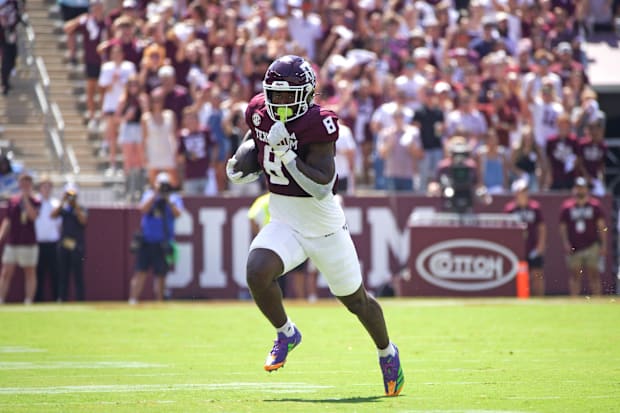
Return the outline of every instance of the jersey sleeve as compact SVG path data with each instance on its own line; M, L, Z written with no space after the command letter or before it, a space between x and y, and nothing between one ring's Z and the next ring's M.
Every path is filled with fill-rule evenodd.
M338 117L333 111L320 108L317 104L309 110L307 114L298 119L291 124L290 132L295 134L301 145L316 143L320 143L335 142L338 138L339 134Z

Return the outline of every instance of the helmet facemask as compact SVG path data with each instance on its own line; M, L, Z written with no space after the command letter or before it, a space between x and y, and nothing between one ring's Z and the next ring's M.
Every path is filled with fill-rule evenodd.
M311 104L312 99L314 95L312 85L295 86L291 86L285 81L277 81L270 84L264 83L265 97L268 113L272 120L285 122L290 121L298 118L307 112ZM283 98L285 94L289 94L288 99ZM277 92L278 94L277 100L274 98Z

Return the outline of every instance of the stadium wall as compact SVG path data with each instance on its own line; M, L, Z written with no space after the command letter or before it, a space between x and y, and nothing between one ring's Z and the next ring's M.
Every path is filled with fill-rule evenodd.
M247 210L253 198L185 198L186 210L176 223L179 261L167 279L170 295L174 299L233 299L243 295L245 284L245 262L251 238L250 227L247 217ZM413 208L424 206L439 207L440 199L411 195L369 197L345 197L345 204L348 226L358 250L363 273L368 287L374 289L386 283L409 259L411 240L415 233L406 225ZM139 225L140 213L134 208L90 207L89 212L85 266L86 300L127 300L129 290L129 282L133 272L134 256L128 251L132 234ZM540 202L548 229L548 239L545 266L547 293L555 295L568 293L567 272L558 231L560 205L569 194L542 194L531 197ZM615 293L615 280L611 274L612 256L611 247L603 280L605 293ZM12 283L8 301L21 301L23 297L23 277L17 274ZM510 196L496 196L490 205L476 207L476 212L500 212ZM493 291L469 291L445 295L490 295ZM605 197L603 203L608 220L611 209L611 197ZM321 296L329 295L324 283L319 283ZM152 298L151 288L145 288L144 299ZM499 290L498 295L509 295L513 288ZM404 288L405 293L416 289Z

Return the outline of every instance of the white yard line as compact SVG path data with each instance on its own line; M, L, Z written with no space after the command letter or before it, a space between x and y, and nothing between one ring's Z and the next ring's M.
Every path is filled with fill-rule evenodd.
M48 369L95 369L118 368L136 369L137 368L162 368L169 367L168 365L130 361L113 361L91 362L56 361L55 361L50 362L0 362L0 370L25 370Z
M48 350L35 348L18 346L0 346L0 353L31 353L48 352L46 351Z
M332 388L332 386L316 385L304 383L291 383L273 384L261 382L233 382L229 383L218 383L196 384L192 383L180 384L138 384L116 385L90 385L35 387L0 387L0 396L7 395L18 395L22 394L37 395L65 394L84 393L116 393L139 392L184 391L223 390L254 389L270 393L310 393L318 390Z

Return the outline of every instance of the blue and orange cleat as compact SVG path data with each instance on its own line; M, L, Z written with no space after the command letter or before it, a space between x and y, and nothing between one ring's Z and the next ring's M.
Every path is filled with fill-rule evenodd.
M288 353L301 343L302 336L296 326L294 326L294 336L288 337L283 333L278 333L277 340L274 341L274 345L265 362L264 369L269 372L277 370L285 364Z
M379 357L379 361L383 376L385 392L386 396L397 396L402 390L404 383L404 376L400 362L398 348L393 344L395 351L395 356Z

